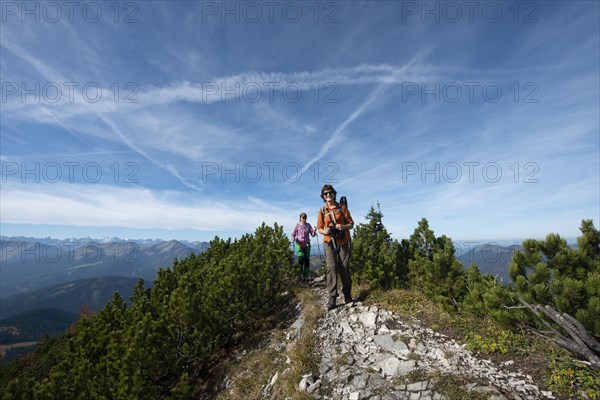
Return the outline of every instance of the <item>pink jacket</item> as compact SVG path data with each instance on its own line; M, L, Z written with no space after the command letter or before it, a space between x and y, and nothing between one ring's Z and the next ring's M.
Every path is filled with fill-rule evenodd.
M315 229L312 227L310 223L307 222L303 224L297 223L293 231L292 236L292 240L297 242L306 244L310 244L309 234L314 237L316 233Z

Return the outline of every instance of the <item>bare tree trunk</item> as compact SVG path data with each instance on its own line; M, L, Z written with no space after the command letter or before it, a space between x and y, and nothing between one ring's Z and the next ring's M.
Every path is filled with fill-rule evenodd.
M519 298L520 302L526 306L531 311L550 329L554 336L549 338L561 346L574 353L587 359L594 368L600 369L600 357L596 354L600 352L600 345L589 333L582 324L573 317L566 313L561 314L550 306L532 305L528 303L523 299ZM555 329L544 319L540 313L549 318L567 332L570 338L565 336Z

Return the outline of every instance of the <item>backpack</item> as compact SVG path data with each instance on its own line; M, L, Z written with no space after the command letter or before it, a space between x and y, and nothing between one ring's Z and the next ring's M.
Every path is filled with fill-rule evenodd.
M339 201L341 205L345 205L346 207L346 209L347 207L348 209L347 202L346 196L342 196Z

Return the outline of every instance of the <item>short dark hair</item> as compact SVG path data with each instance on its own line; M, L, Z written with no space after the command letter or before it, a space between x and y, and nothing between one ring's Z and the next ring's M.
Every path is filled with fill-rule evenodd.
M305 214L304 212L300 214L299 219L299 220L306 219L307 219L307 217L306 212Z
M333 187L332 185L326 184L322 187L321 192L321 199L322 197L323 201L326 201L324 196L324 192L329 190L333 192L335 197L337 193Z

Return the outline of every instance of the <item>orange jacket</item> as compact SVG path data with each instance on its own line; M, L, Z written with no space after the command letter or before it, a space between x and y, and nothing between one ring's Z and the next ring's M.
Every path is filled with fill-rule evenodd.
M346 206L342 204L336 203L337 207L330 208L327 204L318 212L317 227L319 229L323 229L328 226L339 224L345 225L354 224L354 222ZM346 229L344 238L335 241L339 244L344 244L350 240L350 235L349 230ZM324 235L324 242L331 242L331 235Z

